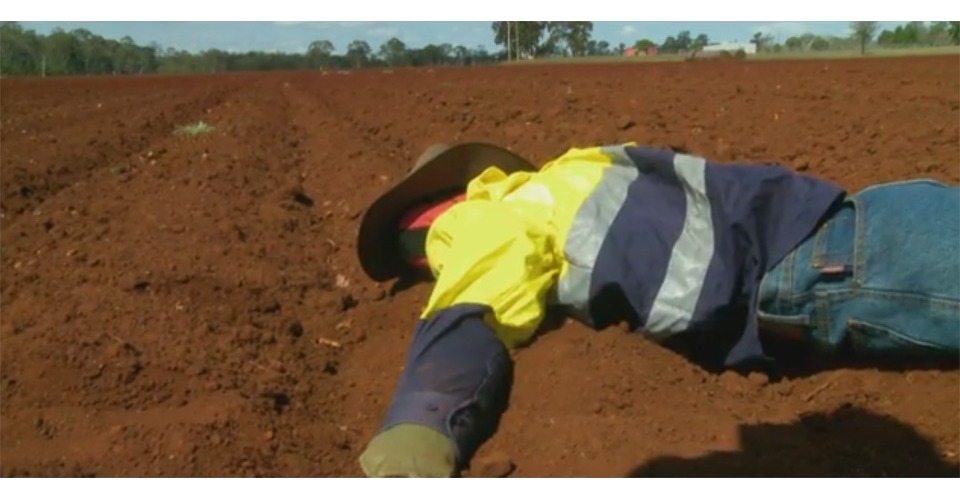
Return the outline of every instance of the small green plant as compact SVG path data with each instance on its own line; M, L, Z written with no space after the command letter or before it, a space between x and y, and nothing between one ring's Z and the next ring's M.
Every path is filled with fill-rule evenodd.
M188 135L193 137L212 132L216 128L203 121L200 121L194 124L181 126L177 129L176 133L180 135Z
M126 172L127 168L124 166L117 166L110 169L110 173L114 175L120 175Z

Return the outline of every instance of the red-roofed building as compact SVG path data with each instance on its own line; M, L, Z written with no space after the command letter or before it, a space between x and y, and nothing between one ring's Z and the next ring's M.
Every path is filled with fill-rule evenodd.
M629 47L625 49L623 55L627 57L644 56L655 56L658 54L658 50L656 46L652 46L642 51L638 50L634 47Z

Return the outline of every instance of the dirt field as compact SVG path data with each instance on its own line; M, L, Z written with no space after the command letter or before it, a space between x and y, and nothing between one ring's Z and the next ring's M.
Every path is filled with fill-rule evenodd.
M389 403L428 284L401 291L367 281L355 260L353 238L363 206L432 143L476 139L500 142L541 162L571 147L626 141L681 148L716 159L778 162L858 189L872 183L919 176L960 183L960 66L956 57L884 60L567 66L174 77L5 80L1 81L2 271L0 473L10 476L360 476L357 458ZM616 329L594 332L570 323L517 353L517 382L498 436L484 446L467 476L770 476L960 476L960 381L956 367L836 367L787 363L781 373L712 374L673 352ZM201 119L217 130L193 138L172 132Z

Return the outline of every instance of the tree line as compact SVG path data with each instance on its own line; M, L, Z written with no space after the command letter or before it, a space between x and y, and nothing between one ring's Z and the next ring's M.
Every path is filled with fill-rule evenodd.
M883 30L877 37L878 23L874 21L858 21L850 23L851 35L847 38L832 37L828 38L819 37L809 34L788 38L785 42L785 48L792 51L805 50L827 50L833 48L844 48L858 47L863 54L871 44L887 48L956 45L960 44L960 21L939 21L928 24L924 22L910 22L898 26L892 30Z
M859 48L864 51L869 43L884 47L911 46L932 46L960 44L960 21L922 22L910 22L882 32L875 39L878 23L861 21L851 23L849 36L823 36L810 33L790 37L782 42L770 33L756 32L749 41L755 45L758 52L809 51L842 50ZM627 47L622 43L615 47L604 41L592 40L593 22L538 22L534 21L514 22L499 21L492 23L495 44L502 47L508 58L519 59L584 56L623 55ZM639 39L631 47L642 52L652 48L663 54L686 54L699 51L713 42L707 34L701 33L695 36L688 30L683 30L675 35L668 36L659 44L648 38Z
M860 21L851 23L849 36L825 36L808 33L789 37L781 42L772 34L760 32L755 33L748 42L755 44L757 52L794 52L860 49L863 53L870 44L886 48L955 45L960 45L960 21L945 21L928 23L920 22L911 22L898 26L892 30L883 30L877 37L878 23ZM690 31L681 31L675 36L669 36L659 45L648 39L639 40L632 46L638 50L643 51L650 47L657 47L660 53L685 53L694 52L710 44L712 40L705 34L700 34L693 38Z
M444 43L411 48L395 37L381 45L376 53L365 40L353 40L342 53L336 53L337 47L327 39L311 42L301 53L270 52L264 51L230 52L218 49L190 52L153 43L146 46L138 45L129 36L118 40L108 39L84 29L65 31L59 28L46 35L25 29L17 22L1 22L0 27L0 75L81 75L215 72L326 69L330 70L366 67L464 65L492 64L504 60L501 54L489 52L482 46L472 48Z
M337 47L329 40L314 40L300 53L268 52L264 51L230 52L217 49L190 52L153 43L142 47L127 36L117 40L108 39L84 29L65 31L59 28L46 35L24 28L17 22L0 22L0 75L87 75L326 69L326 70L371 67L482 65L521 59L623 55L628 47L623 42L615 46L606 41L593 39L593 22L494 21L491 25L494 45L500 50L488 51L484 46L470 47L445 43L411 47L395 36L374 49L364 40L354 40L345 47ZM877 33L877 22L851 22L851 34L845 37L816 35L811 33L790 37L782 42L768 33L755 33L751 39L759 52L843 50L857 48L864 52L868 46L892 47L960 44L960 22L911 22ZM655 47L661 54L695 53L712 42L706 34L693 35L688 29L667 37L659 44L648 38L637 40L631 47L643 51Z

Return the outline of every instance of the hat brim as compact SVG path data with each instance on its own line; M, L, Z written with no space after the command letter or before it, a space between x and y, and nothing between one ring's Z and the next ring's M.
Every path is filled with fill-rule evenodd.
M464 191L469 182L489 167L494 166L509 174L519 171L533 171L537 168L524 158L503 148L491 144L474 142L453 145L420 165L374 201L364 213L360 222L357 247L358 258L365 273L374 281L384 281L400 276L405 265L400 253L398 223L403 213L414 204L427 201L433 198Z

